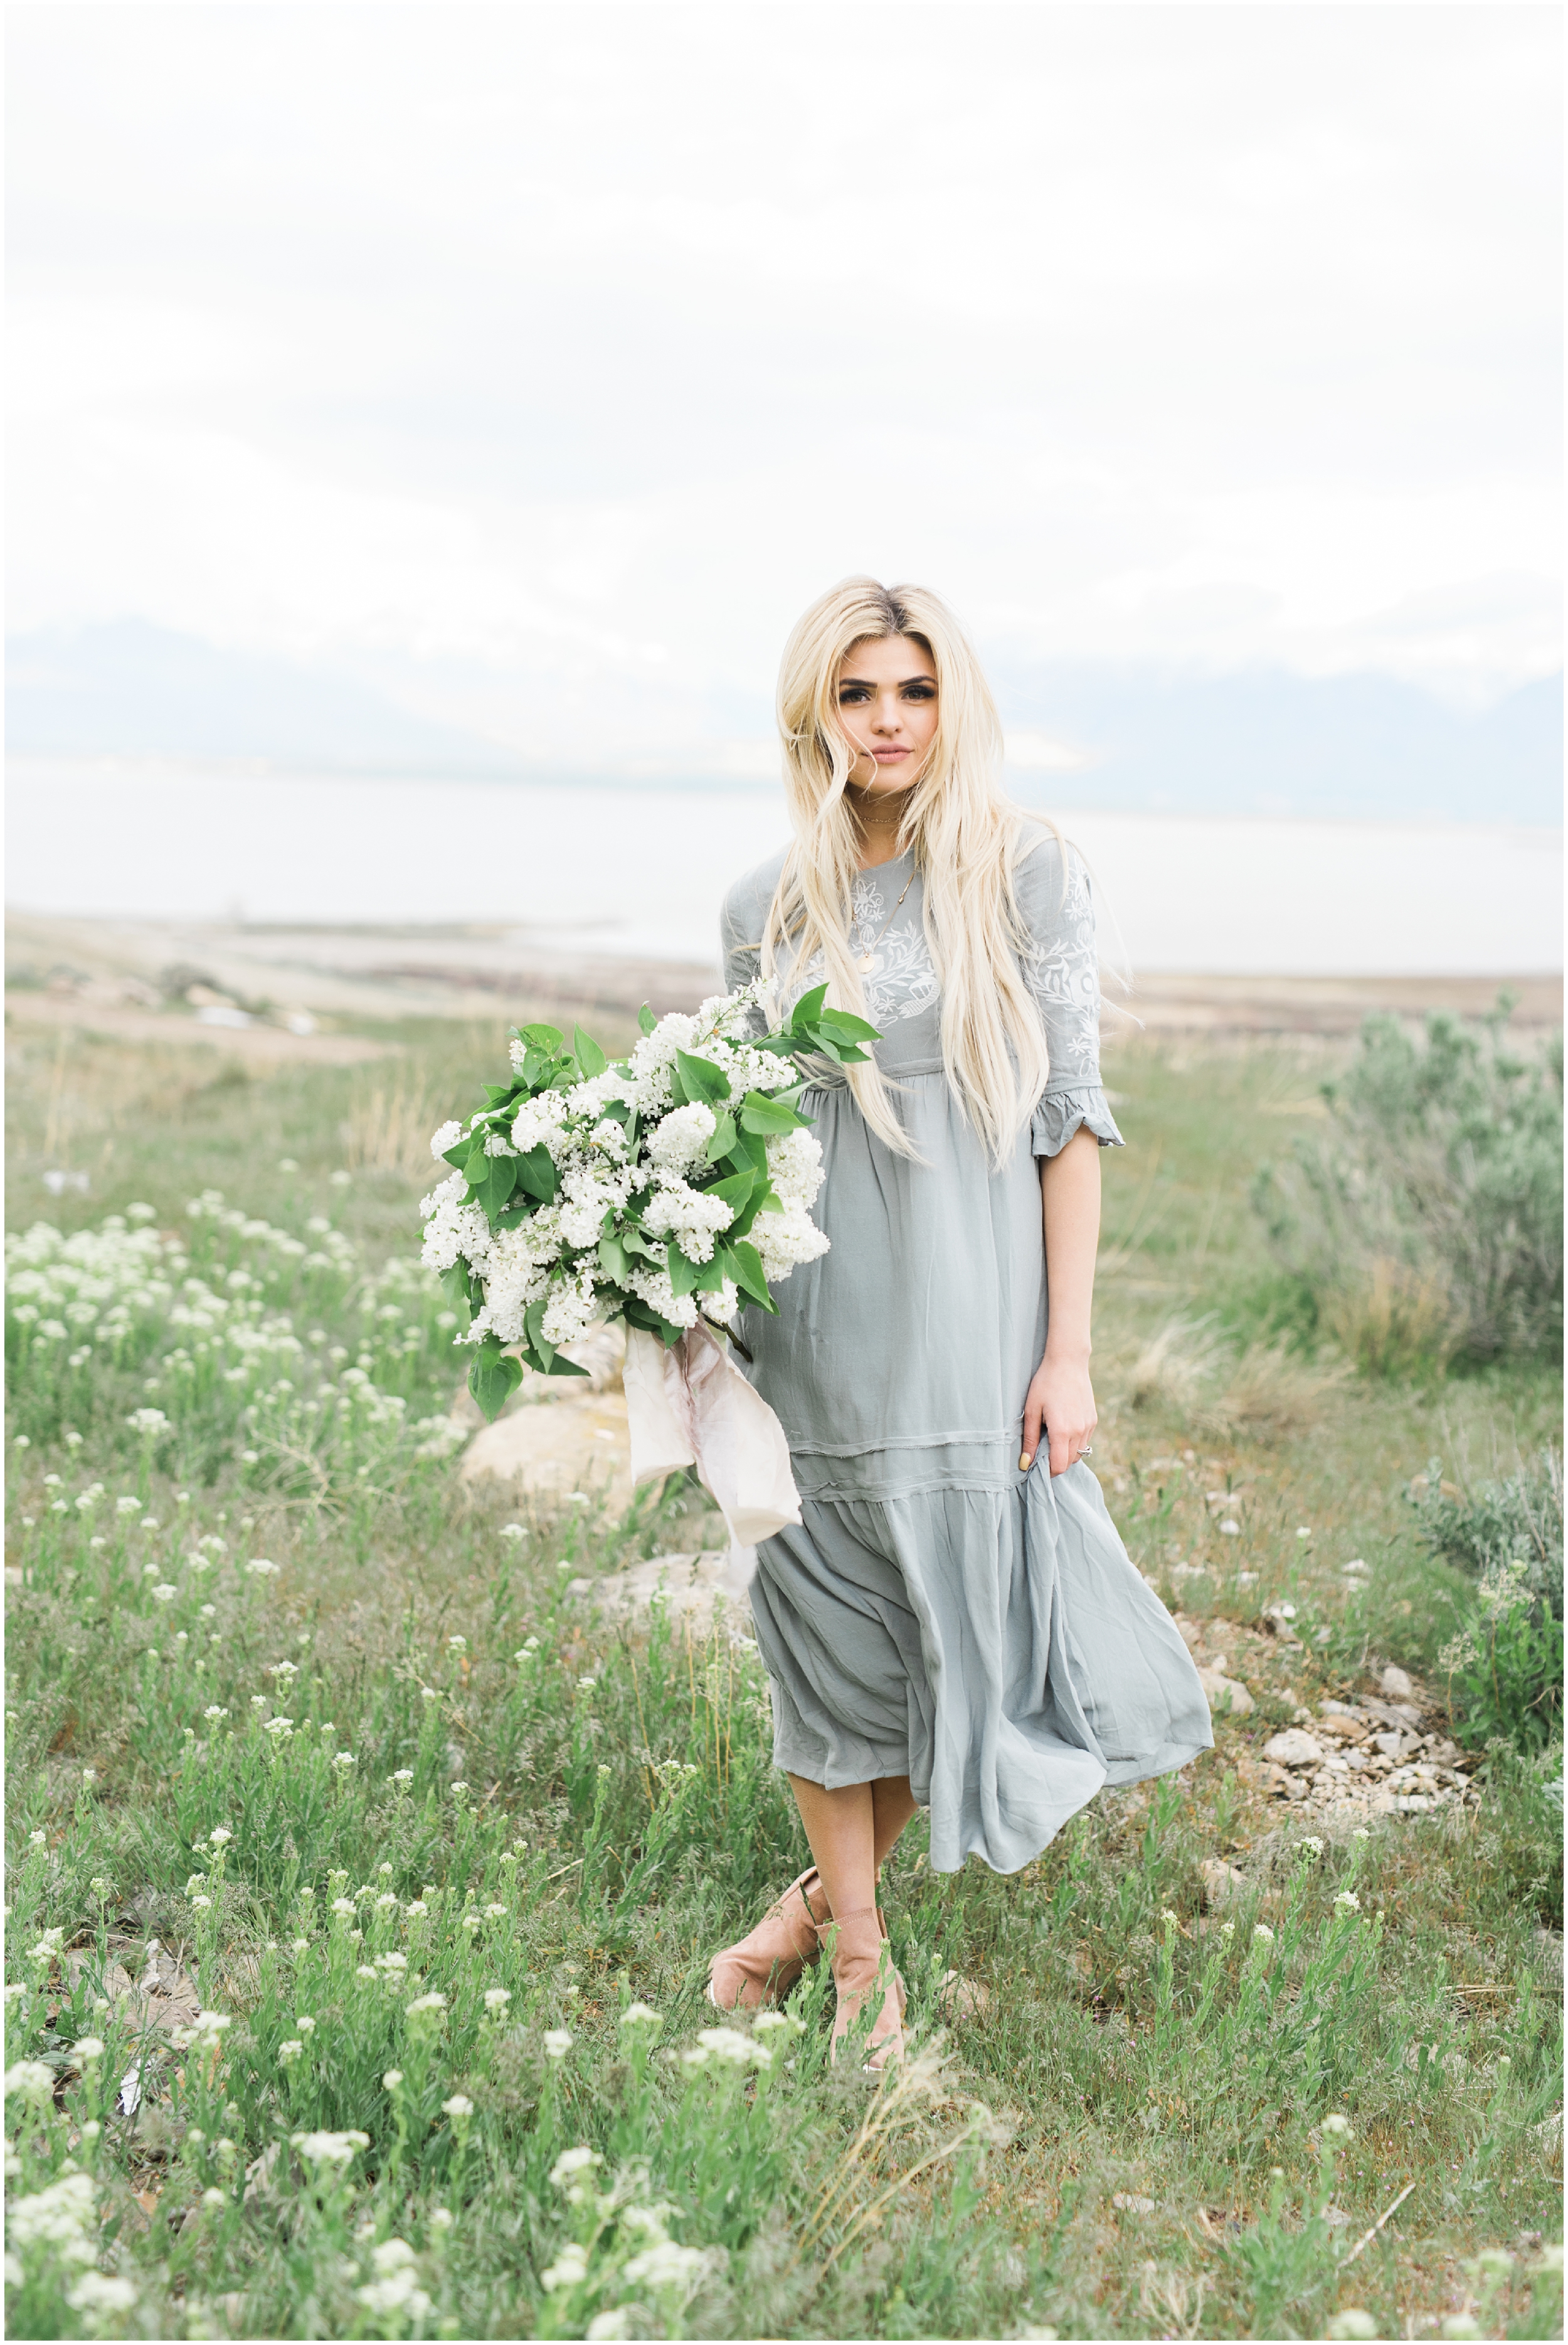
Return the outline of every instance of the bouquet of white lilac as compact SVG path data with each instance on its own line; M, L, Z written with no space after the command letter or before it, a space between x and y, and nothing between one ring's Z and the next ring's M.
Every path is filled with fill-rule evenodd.
M825 985L802 998L784 1028L753 1041L744 1033L762 994L755 985L703 1002L695 1015L640 1013L642 1036L628 1061L613 1061L578 1027L568 1048L560 1030L541 1023L516 1030L511 1047L513 1081L494 1088L465 1128L453 1121L432 1137L432 1153L455 1170L420 1205L427 1223L422 1257L472 1316L464 1341L478 1347L468 1382L476 1402L493 1419L529 1366L549 1375L584 1374L560 1351L592 1325L619 1316L673 1347L703 1322L723 1330L741 1299L775 1312L768 1287L829 1245L808 1213L822 1183L821 1150L795 1105L804 1082L795 1060L812 1054L842 1063L863 1060L877 1031L860 1018L824 1007Z

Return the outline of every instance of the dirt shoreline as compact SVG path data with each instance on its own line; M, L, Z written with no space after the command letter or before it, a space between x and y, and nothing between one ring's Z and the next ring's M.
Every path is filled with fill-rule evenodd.
M644 1000L658 1012L687 1006L721 983L714 966L563 950L543 931L498 926L251 926L167 920L89 919L17 913L7 919L6 1015L15 1022L219 1049L246 1060L344 1062L385 1048L369 1038L329 1030L342 1024L435 1018L510 1022L521 1015L632 1013ZM1505 990L1515 999L1510 1023L1520 1031L1546 1031L1563 1023L1561 976L1212 976L1146 972L1127 993L1108 978L1107 1042L1139 1033L1350 1035L1373 1010L1416 1017L1436 1009L1479 1016ZM249 1016L249 1023L207 1023L187 997L192 989L227 1017L226 1004Z

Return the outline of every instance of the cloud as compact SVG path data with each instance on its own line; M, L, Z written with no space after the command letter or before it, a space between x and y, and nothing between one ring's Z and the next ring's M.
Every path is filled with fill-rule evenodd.
M777 647L804 602L851 569L923 578L951 596L998 666L1049 661L1333 677L1374 672L1477 707L1554 668L1557 655L1556 17L1547 10L846 7L161 10L22 10L12 25L12 620L25 631L134 618L245 655L329 664L416 715L518 750L627 771L733 770L767 756Z

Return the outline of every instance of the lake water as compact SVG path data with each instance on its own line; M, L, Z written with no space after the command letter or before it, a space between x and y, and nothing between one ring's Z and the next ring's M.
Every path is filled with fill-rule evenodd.
M17 759L9 764L6 899L17 909L53 913L337 923L501 921L564 945L703 961L713 958L717 910L727 882L782 843L788 827L776 789L552 787L206 770L181 766ZM1562 834L1498 826L1276 821L1108 814L1064 805L1053 809L1097 875L1108 947L1117 929L1132 965L1152 971L1280 974L1489 974L1554 972L1562 969Z

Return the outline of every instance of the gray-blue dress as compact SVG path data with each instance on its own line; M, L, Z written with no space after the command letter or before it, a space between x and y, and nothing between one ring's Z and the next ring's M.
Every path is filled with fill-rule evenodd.
M1027 1863L1100 1788L1174 1770L1212 1742L1208 1706L1189 1652L1168 1615L1131 1563L1087 1464L1051 1478L1045 1442L1027 1475L1018 1470L1025 1394L1044 1351L1047 1312L1039 1165L1085 1124L1106 1144L1122 1144L1099 1081L1098 961L1089 883L1080 859L1046 833L1020 864L1016 887L1034 948L1023 971L1044 1020L1051 1066L1046 1090L1003 1171L993 1170L942 1069L937 983L924 928L922 882L909 855L859 876L852 946L875 957L864 984L878 1061L920 1161L896 1156L871 1132L842 1079L811 1090L802 1103L823 1145L826 1178L814 1211L832 1249L775 1287L776 1318L748 1307L741 1323L754 1381L784 1426L804 1518L760 1547L751 1605L772 1687L776 1763L827 1788L904 1774L930 1814L931 1864L956 1871L972 1853L1003 1873ZM722 917L726 984L753 980L782 851L732 888ZM809 966L783 977L784 1008L822 976Z

